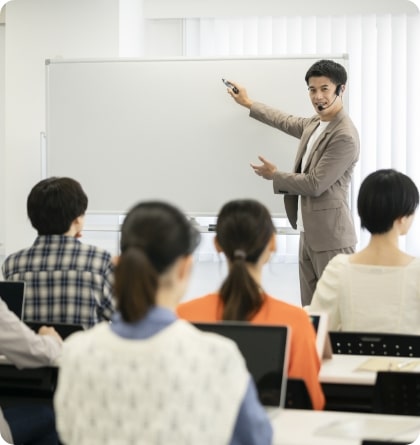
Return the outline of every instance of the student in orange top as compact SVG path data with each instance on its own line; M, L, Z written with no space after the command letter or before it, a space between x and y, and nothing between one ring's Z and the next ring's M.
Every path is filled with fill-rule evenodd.
M224 205L218 216L216 228L215 246L218 252L223 252L228 260L229 272L218 293L214 293L180 304L177 309L178 315L187 320L197 322L212 322L222 320L248 321L258 324L277 324L288 325L291 329L291 343L288 374L290 377L303 379L309 392L314 409L323 409L325 400L318 378L320 363L315 344L315 332L307 314L302 308L285 303L266 294L263 290L261 284L262 268L276 248L275 228L268 210L260 203L254 200L235 200Z

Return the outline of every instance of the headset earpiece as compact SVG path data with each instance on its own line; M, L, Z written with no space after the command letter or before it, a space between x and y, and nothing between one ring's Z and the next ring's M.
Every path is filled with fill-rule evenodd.
M335 94L336 96L340 96L340 95L342 92L342 85L340 84L339 83L336 87Z

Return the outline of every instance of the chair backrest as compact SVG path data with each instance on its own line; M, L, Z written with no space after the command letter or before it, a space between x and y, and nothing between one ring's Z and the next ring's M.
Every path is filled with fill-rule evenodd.
M420 373L414 372L388 371L381 371L377 373L377 377L373 392L373 398L372 405L374 413L388 414L411 415L420 415Z
M345 332L342 331L338 332L329 332L333 353L336 354L368 355L385 356L420 357L420 336L416 335L395 334L383 333L375 333Z
M294 409L306 409L308 410L313 409L312 402L309 395L306 385L303 379L293 378L288 378L287 380L286 395L285 408Z
M21 320L23 316L23 311L25 299L25 281L0 281L0 297L6 304L11 311Z

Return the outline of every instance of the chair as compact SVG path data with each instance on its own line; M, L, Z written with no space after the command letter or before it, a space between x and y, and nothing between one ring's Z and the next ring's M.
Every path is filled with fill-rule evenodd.
M296 378L288 378L287 380L286 395L285 408L294 409L304 409L309 410L313 409L312 403L304 380Z
M413 415L420 415L420 373L395 371L381 371L377 373L377 377L373 393L373 412L377 413L386 414Z
M338 354L369 355L384 356L420 357L420 336L414 335L379 333L343 332L344 331L336 332L329 332L333 353Z

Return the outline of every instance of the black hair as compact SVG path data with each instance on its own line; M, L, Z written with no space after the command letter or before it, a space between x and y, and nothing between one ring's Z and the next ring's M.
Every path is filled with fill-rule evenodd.
M170 204L158 201L150 201L137 204L129 211L122 224L120 245L121 251L120 260L115 270L115 280L114 289L118 307L123 319L128 322L137 321L145 315L149 308L155 305L155 299L158 286L158 278L163 273L179 258L191 254L200 242L200 233L195 229L182 212Z
M231 201L225 204L219 213L216 226L216 239L223 252L231 264L228 275L224 281L219 292L224 306L222 319L227 320L249 320L262 307L263 299L259 286L248 272L246 263L256 264L275 231L271 216L266 207L257 201L249 199Z
M397 218L413 215L419 203L419 192L414 182L408 176L393 169L382 169L369 174L364 180L361 185L358 196L357 206L362 228L366 228L371 234L380 234L388 232L392 227Z
M76 218L85 214L88 203L88 199L79 182L71 178L65 177L50 177L39 182L33 187L27 198L27 213L32 225L37 231L39 235L45 235L64 234L69 230L72 223Z
M308 86L310 77L326 77L330 79L335 85L345 85L347 81L347 73L344 67L340 64L332 60L327 60L323 59L316 62L310 67L306 73L305 77L305 81Z

